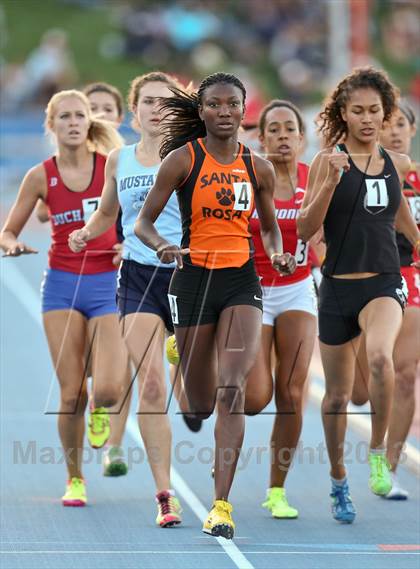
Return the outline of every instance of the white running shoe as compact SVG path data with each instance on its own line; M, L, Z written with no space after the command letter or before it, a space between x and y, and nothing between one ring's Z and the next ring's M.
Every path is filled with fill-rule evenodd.
M391 471L392 486L391 490L383 497L390 500L407 500L409 495L407 491L400 486L399 482L395 473Z

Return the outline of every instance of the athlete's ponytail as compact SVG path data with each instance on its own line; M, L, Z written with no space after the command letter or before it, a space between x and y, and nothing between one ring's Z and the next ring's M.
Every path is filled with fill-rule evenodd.
M109 121L97 118L91 118L91 121L88 133L88 142L91 149L105 155L109 154L112 149L123 147L124 142L117 130Z
M72 89L73 90L63 90L53 95L49 102L45 111L46 115L45 122L45 129L47 133L52 131L54 118L58 104L66 98L72 97L80 100L86 108L87 117L90 123L87 139L87 143L90 150L99 152L107 155L113 149L123 146L123 140L114 126L108 121L92 117L89 101L86 95L80 91Z
M171 151L182 146L188 142L198 138L205 137L207 133L205 123L200 119L199 112L199 104L198 93L193 92L189 94L176 89L170 88L174 95L163 100L160 107L164 115L161 124L163 137L160 149L160 155L163 160Z
M385 72L369 67L355 69L341 81L327 99L325 103L324 108L320 114L318 123L319 131L323 136L327 146L333 146L348 134L348 129L347 125L342 116L342 111L346 106L352 92L358 89L374 89L381 97L384 114L384 121L387 121L395 110L399 91L391 82Z
M224 73L214 73L203 80L200 85L197 92L186 93L172 87L171 90L175 96L164 99L161 104L161 109L164 113L164 117L161 122L163 138L160 148L160 155L162 159L172 151L195 139L205 137L207 133L205 123L200 119L199 112L205 90L209 87L215 84L231 84L237 87L241 90L243 97L243 103L245 106L246 92L244 86L240 80L233 75Z

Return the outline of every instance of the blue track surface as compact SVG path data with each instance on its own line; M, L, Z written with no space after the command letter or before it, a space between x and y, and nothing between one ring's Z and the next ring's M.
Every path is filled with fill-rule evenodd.
M309 401L305 416L302 444L288 482L288 498L300 511L300 519L287 521L273 520L261 506L268 480L268 444L273 416L266 414L248 419L244 450L231 497L237 529L234 543L214 539L201 533L200 519L210 506L212 497L211 458L209 449L213 448L213 420L209 421L197 436L186 429L174 403L170 406L173 428L174 454L173 484L181 498L184 509L184 522L180 527L164 530L155 527L154 484L139 442L133 406L125 443L134 464L126 477L115 479L102 478L99 453L86 448L85 474L88 486L89 506L83 509L62 508L60 501L66 478L54 415L45 415L44 410L56 410L58 390L54 379L46 342L40 324L38 292L46 257L48 231L32 223L23 235L28 244L39 247L43 254L17 259L1 259L1 499L1 564L2 568L164 568L264 569L271 568L420 568L420 548L409 550L419 542L419 479L401 467L400 479L412 496L408 502L388 502L372 495L367 486L366 443L349 430L349 479L358 517L352 526L339 526L330 516L328 471L319 408ZM386 552L383 546L402 545L402 549Z

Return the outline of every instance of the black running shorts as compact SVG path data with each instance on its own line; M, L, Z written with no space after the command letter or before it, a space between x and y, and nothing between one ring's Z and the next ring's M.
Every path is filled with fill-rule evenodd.
M254 306L262 310L262 293L258 277L256 273L253 260L251 259L239 268L208 269L185 262L182 269L176 269L173 275L169 289L168 297L174 327L185 327L213 323L217 322L221 312L230 306L245 305Z
M170 282L174 269L165 267L144 265L132 260L123 260L120 269L118 277L117 296L118 308L121 317L134 313L150 313L155 314L161 318L165 324L166 330L173 332L172 322L167 294Z
M330 345L341 345L358 336L361 332L358 320L359 314L364 307L371 301L377 298L386 297L394 298L404 311L407 300L407 291L405 283L400 274L380 274L374 277L359 279L342 279L323 277L321 283L319 291L319 312L318 316L319 326L319 339L324 343Z

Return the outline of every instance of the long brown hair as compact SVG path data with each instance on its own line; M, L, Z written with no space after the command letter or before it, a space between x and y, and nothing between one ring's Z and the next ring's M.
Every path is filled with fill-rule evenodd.
M133 118L131 122L132 129L138 130L139 126L136 116L136 108L138 104L141 89L148 83L155 82L164 83L170 88L174 88L183 92L184 88L183 86L177 78L171 75L158 71L155 71L135 77L131 82L129 91L127 97L128 110L133 114Z

